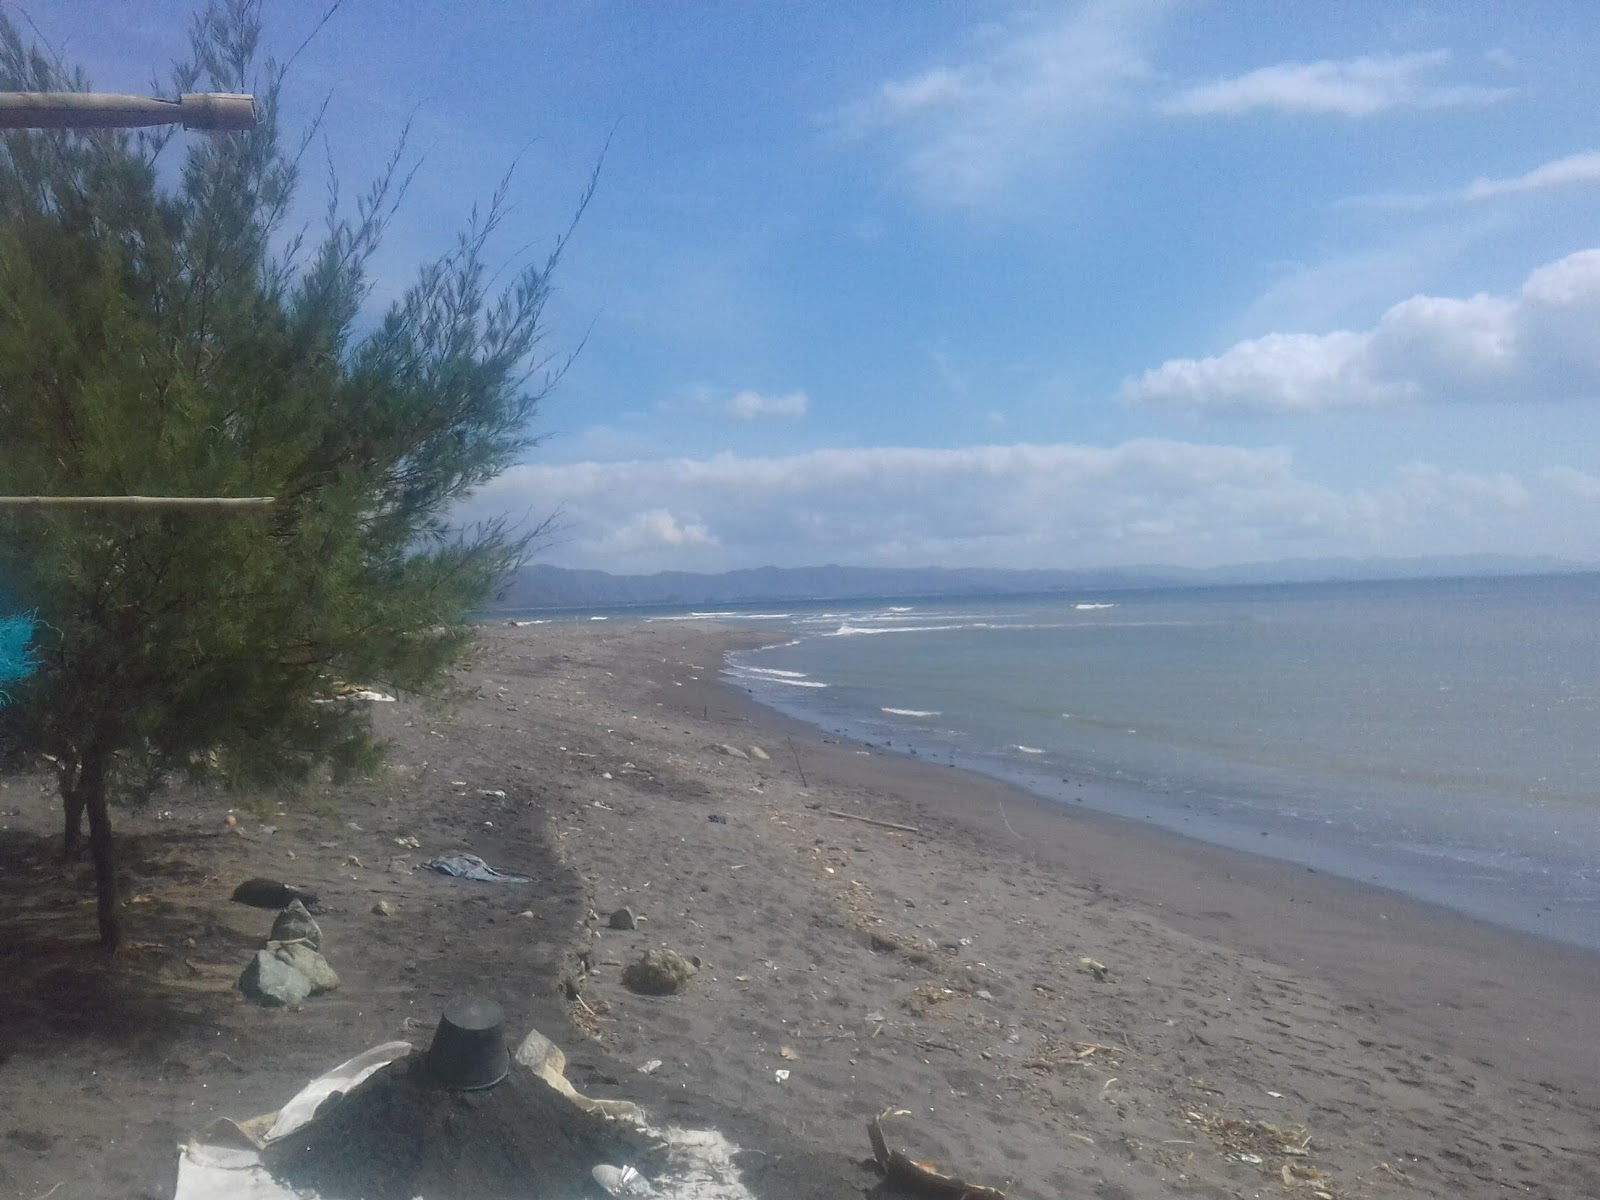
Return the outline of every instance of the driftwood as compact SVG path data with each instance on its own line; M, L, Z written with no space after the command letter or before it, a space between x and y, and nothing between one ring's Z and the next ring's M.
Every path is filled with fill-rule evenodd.
M916 833L920 832L919 827L836 810L828 810L828 815L838 818L854 820L876 826L903 832Z
M28 93L0 93L0 129L53 128L85 129L141 127L181 123L186 129L218 132L255 129L259 119L252 95L223 93L183 93L177 101L123 94L70 92Z

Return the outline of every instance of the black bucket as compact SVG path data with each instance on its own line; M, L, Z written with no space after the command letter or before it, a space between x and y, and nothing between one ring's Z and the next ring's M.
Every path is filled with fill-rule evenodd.
M426 1068L438 1083L452 1090L471 1090L491 1087L503 1080L509 1071L510 1057L503 1030L503 1012L497 1004L483 998L463 997L452 1001L443 1013L426 1056Z

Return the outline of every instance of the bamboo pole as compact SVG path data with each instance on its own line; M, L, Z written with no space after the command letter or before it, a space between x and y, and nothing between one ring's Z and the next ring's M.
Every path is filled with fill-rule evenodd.
M181 123L186 129L218 132L255 129L259 119L253 95L224 93L183 93L177 101L125 94L66 92L36 93L0 93L0 129L51 128L77 129L139 127Z
M258 508L273 505L275 497L164 497L140 496L0 496L0 507L23 507L32 508L55 507L136 508Z
M919 827L836 810L828 810L828 815L837 818L853 820L876 826L898 831L912 833L920 832Z

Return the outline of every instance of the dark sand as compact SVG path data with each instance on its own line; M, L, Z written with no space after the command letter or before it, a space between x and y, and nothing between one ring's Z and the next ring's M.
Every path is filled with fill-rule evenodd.
M716 1125L750 1149L750 1179L762 1196L851 1196L873 1185L864 1123L887 1106L912 1110L888 1129L917 1156L1020 1197L1537 1197L1578 1200L1600 1196L1600 958L1299 868L1194 843L954 770L865 749L768 711L717 680L722 650L761 638L751 631L614 623L486 629L482 660L463 676L477 697L453 713L381 705L396 770L315 810L267 811L226 832L221 801L203 797L126 820L130 935L144 944L109 971L89 951L83 870L52 859L55 814L38 781L9 781L0 810L0 1195L30 1197L170 1196L174 1141L219 1114L241 1117L276 1107L308 1077L366 1046L398 1036L424 1041L449 995L478 989L504 1005L516 1033L533 1023L564 1045L579 1089L641 1101L661 1122ZM326 950L345 986L288 1014L245 1006L229 988L271 916L226 902L249 875L278 876L321 893ZM660 944L705 962L681 996L638 997L620 987L621 964ZM530 886L484 885L385 870L389 860L465 850L536 879ZM603 915L625 903L647 918L636 933L606 930ZM834 810L918 827L910 834L828 814ZM715 746L762 747L770 759L724 755Z

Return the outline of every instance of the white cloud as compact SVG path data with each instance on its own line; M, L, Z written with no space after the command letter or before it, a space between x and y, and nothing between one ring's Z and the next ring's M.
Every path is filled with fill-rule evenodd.
M727 411L729 415L742 420L751 420L766 417L775 417L796 420L806 417L809 407L809 399L806 391L798 390L787 393L770 395L751 390L737 392L728 403Z
M1556 488L1568 498L1593 503L1600 503L1600 477L1565 466L1547 467L1541 474L1541 479Z
M935 67L881 84L871 95L840 113L837 125L850 137L884 139L892 145L912 185L926 200L940 204L973 205L991 201L1020 175L1047 167L1058 167L1106 133L1133 91L1152 77L1143 47L1170 0L1090 0L1058 16L999 32L965 62Z
M1145 563L1201 565L1303 556L1510 551L1600 557L1600 524L1570 514L1575 477L1548 472L1529 483L1506 474L1479 475L1414 464L1369 487L1339 490L1301 476L1288 449L1137 439L1110 447L1069 444L984 445L950 449L895 447L824 450L786 456L740 456L516 467L483 489L469 505L470 516L563 509L565 540L550 549L548 561L625 573L838 563L887 565L1088 566Z
M597 543L606 554L625 557L639 555L661 555L669 557L675 552L716 546L717 542L703 523L695 520L684 523L665 507L636 512L629 520L605 531Z
M1590 151L1569 155L1541 165L1519 176L1508 178L1479 178L1463 189L1462 197L1468 201L1481 200L1576 183L1589 183L1600 182L1600 151Z
M1172 97L1162 108L1170 114L1236 116L1262 109L1286 113L1366 117L1395 108L1439 108L1492 103L1511 94L1509 89L1435 83L1429 79L1451 60L1448 50L1301 63L1289 62L1255 69L1239 76L1193 86Z
M1123 384L1124 401L1196 409L1287 413L1387 405L1407 401L1480 399L1506 401L1600 397L1600 283L1600 250L1590 248L1534 270L1514 297L1479 295L1464 299L1416 296L1391 307L1372 330L1308 334L1277 333L1240 342L1212 358L1171 360Z
M1339 204L1378 209L1419 210L1450 203L1474 203L1579 184L1600 183L1600 151L1585 151L1568 155L1540 165L1520 175L1509 177L1481 177L1460 188L1430 193L1392 193L1357 196L1342 200Z

